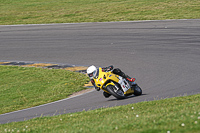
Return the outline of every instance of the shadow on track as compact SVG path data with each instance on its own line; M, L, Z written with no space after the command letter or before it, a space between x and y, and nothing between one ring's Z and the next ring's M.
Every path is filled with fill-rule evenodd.
M110 99L107 101L119 101L129 99L135 97L139 97L144 95L148 95L147 94L143 94L139 96L132 95L125 97L127 98L122 99L118 99L114 97L113 98L115 99Z

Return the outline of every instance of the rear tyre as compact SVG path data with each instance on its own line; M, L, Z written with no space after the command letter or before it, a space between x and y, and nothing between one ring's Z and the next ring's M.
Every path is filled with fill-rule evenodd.
M141 95L142 93L142 89L137 85L135 86L134 87L134 95L137 96Z
M116 87L112 85L108 85L106 88L109 93L118 99L123 99L127 97L125 96L123 91L121 89L117 89Z

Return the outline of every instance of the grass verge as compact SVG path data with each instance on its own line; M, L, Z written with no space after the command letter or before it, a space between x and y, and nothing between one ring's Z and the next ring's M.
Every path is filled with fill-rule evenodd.
M0 109L0 114L17 110L35 106L66 98L75 92L85 89L87 89L82 86L89 81L89 79L86 75L74 72L64 70L60 69L47 69L32 67L7 66L0 66L0 105L1 111Z
M193 19L200 18L199 8L200 2L199 0L108 0L55 0L0 0L0 25L21 24L30 24L53 23L62 23L93 22L116 21L122 21L145 20L154 20L177 19Z
M18 132L28 132L47 133L51 132L55 133L74 132L82 132L80 133L89 132L107 132L111 133L122 132L155 133L171 133L175 132L188 133L198 133L200 130L200 94L189 96L164 99L165 100L151 101L138 103L122 106L107 108L103 108L95 110L69 114L55 116L53 117L47 117L37 118L26 121L21 122L11 123L0 125L0 131L5 132L11 131Z

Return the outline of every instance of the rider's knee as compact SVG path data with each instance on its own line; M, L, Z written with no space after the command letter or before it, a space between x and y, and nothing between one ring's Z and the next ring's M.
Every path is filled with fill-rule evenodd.
M121 73L121 70L119 68L115 68L113 71L113 73L117 74Z

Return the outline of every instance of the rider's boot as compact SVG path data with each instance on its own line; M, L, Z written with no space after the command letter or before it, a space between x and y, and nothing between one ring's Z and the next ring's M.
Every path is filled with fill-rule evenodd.
M132 78L127 75L118 68L117 68L113 70L113 73L123 77L124 78L131 82L134 82L135 80L135 78Z
M126 74L126 79L131 82L134 82L135 80L135 78L132 78L127 75Z
M122 72L121 71L121 76L131 82L134 82L135 80L135 78L131 78L131 77Z

